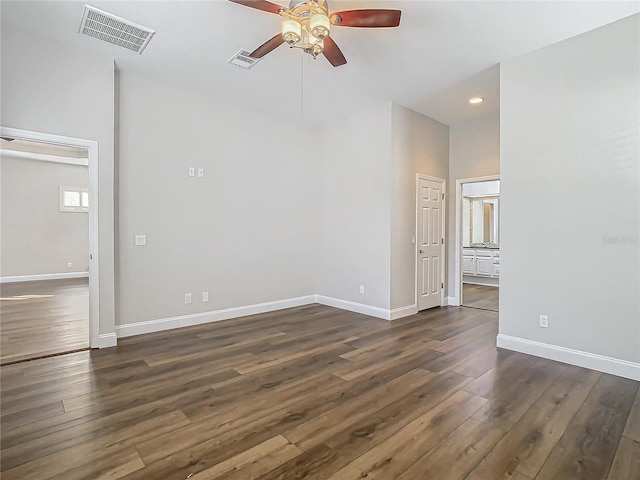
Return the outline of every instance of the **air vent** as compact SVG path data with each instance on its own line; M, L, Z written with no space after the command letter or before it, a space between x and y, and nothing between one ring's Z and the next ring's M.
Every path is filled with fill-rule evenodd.
M125 48L136 53L141 54L155 33L155 31L122 18L90 6L85 4L79 33Z
M251 52L244 49L240 49L232 58L228 60L228 63L238 66L245 69L249 69L262 60L261 58L254 58L249 56Z

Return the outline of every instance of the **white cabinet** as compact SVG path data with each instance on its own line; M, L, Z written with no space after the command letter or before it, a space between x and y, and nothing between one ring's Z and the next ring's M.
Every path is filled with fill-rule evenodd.
M472 276L498 278L500 271L500 254L499 250L483 248L463 248L462 265L463 275Z
M481 276L491 276L493 273L493 258L484 256L476 256L476 275Z
M462 262L462 270L464 275L476 275L476 271L475 250L473 249L463 249Z

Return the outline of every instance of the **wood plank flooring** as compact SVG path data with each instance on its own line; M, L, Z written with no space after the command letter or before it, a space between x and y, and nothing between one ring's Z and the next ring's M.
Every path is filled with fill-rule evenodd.
M498 312L499 310L499 287L470 284L463 283L463 295L462 302L463 306L483 309Z
M1 368L1 479L251 480L353 480L557 479L627 480L640 478L640 398L638 382L526 355L496 349L497 313L474 309L450 307L434 309L392 323L316 304L277 312L120 340L118 347L30 361Z
M89 311L88 278L51 280L29 282L8 283L0 285L0 360L1 364L81 349L89 347Z

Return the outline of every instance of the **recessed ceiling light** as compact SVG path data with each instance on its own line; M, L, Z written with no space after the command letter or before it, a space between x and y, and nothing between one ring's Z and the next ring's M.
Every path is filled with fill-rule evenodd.
M469 101L470 104L474 105L482 103L485 100L483 99L485 98L476 96L470 98Z

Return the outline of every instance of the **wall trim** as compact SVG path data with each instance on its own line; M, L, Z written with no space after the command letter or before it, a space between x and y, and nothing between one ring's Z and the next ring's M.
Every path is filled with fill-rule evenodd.
M60 156L59 155L41 154L36 153L4 149L0 149L5 156L21 159L49 162L82 166L89 166L89 158L80 158Z
M114 346L117 338L122 338L137 335L157 332L202 324L273 311L316 303L367 315L386 320L393 320L416 314L418 309L415 304L391 310L358 303L321 295L309 295L305 296L225 309L138 322L124 324L115 326L115 334L100 335L99 348Z
M38 274L29 275L7 276L0 277L0 283L11 283L32 281L47 280L67 279L74 278L85 278L89 277L89 272L70 272L66 273Z
M218 310L138 322L119 325L114 326L118 338L156 332L178 328L197 325L250 315L262 313L309 304L316 303L315 295L309 295L300 297Z
M445 298L446 302L445 305L452 306L460 306L460 304L456 297L450 296L449 296Z
M636 363L614 358L577 350L506 335L500 334L497 337L497 347L506 349L549 359L607 373L634 380L640 381L640 363Z
M109 333L105 334L99 334L97 342L91 347L98 348L104 348L113 347L117 345L117 337L115 333Z
M496 283L490 283L492 282L486 280L498 280L497 278L491 277L490 277L483 279L483 277L474 277L480 279L478 280L469 280L469 277L465 277L464 280L463 284L468 284L484 286L495 287L499 288L499 281L494 282Z
M342 309L375 317L387 320L391 320L391 311L388 309L358 303L321 295L315 295L315 302L320 304Z
M417 305L413 304L415 305L410 305L390 310L389 320L394 320L398 319L417 314L418 312Z

